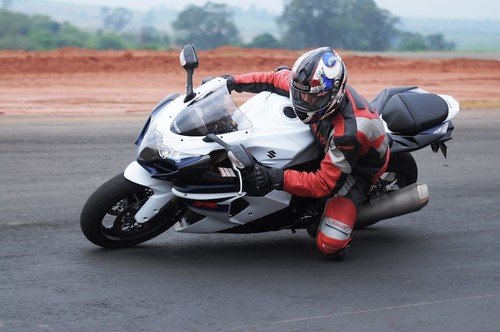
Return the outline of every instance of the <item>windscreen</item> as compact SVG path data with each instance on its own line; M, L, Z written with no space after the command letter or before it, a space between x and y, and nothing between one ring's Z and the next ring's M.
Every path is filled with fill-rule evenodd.
M172 123L170 130L180 135L191 136L204 136L210 133L217 134L223 134L251 128L252 124L243 114L238 108L232 99L226 87L225 81L206 93L196 97L186 108L179 113Z

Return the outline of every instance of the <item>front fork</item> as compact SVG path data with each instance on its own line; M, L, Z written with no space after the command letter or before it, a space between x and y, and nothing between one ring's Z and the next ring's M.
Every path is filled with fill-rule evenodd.
M153 191L153 195L149 197L145 204L141 207L134 217L138 223L144 223L152 219L158 214L162 207L166 205L174 196L171 183L164 180L159 180L151 177L151 175L138 163L134 161L127 166L124 173L125 178L130 181L149 188Z

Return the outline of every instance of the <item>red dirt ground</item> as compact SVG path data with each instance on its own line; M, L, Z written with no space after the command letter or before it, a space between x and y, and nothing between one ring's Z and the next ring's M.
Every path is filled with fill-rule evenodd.
M0 51L0 115L31 115L56 114L60 115L115 114L149 112L161 98L171 92L185 93L186 74L180 65L178 51L98 51L69 48L46 52ZM467 59L409 59L374 56L358 56L346 51L339 51L347 65L350 83L369 100L385 87L400 85L416 85L431 92L453 95L461 104L462 108L491 108L500 109L500 61ZM247 49L224 47L215 50L199 52L200 67L195 73L195 83L199 84L203 77L230 73L234 74L252 71L269 71L282 64L291 66L302 51ZM241 101L248 97L245 93L235 97Z

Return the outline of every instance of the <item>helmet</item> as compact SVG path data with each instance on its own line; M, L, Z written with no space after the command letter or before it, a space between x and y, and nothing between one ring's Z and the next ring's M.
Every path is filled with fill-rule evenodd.
M318 122L334 112L339 106L344 96L347 77L346 67L341 58L331 47L322 47L308 52L299 57L292 68L290 76L290 97L294 111L301 120L306 124Z

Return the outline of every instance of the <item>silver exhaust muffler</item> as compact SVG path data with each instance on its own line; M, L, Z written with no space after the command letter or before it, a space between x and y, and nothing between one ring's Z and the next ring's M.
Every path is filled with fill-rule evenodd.
M358 217L355 226L356 229L361 229L371 225L381 220L395 217L417 211L426 206L429 200L428 188L426 184L417 184L415 183L402 188L396 191L387 194L383 194L373 197L363 204L358 213Z

